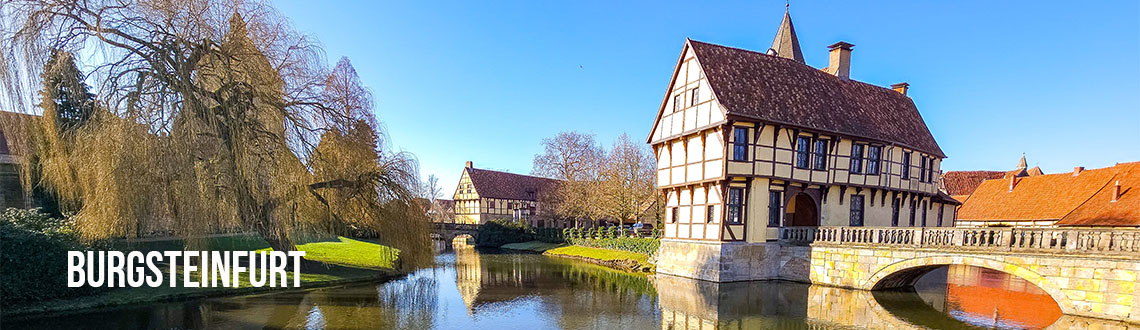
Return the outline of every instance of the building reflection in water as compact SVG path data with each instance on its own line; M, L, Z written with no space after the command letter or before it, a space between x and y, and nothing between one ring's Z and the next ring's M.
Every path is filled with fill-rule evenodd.
M4 329L500 329L792 329L1029 328L1070 329L1140 329L1138 325L1060 315L1049 297L1033 286L999 272L967 267L949 267L928 275L911 291L872 292L777 281L763 282L714 283L669 276L648 276L622 272L579 261L532 254L499 254L458 247L453 253L443 252L434 268L420 270L404 278L382 283L367 283L305 291L246 296L122 308L17 320L4 320Z
M550 328L569 329L613 329L622 328L635 329L654 328L658 323L655 311L658 296L647 276L616 271L595 265L567 259L528 254L501 254L456 247L455 253L456 285L469 314L475 318L492 318L519 313L511 310L535 310L540 314L515 317L515 322L527 322L536 317L550 318L543 325Z

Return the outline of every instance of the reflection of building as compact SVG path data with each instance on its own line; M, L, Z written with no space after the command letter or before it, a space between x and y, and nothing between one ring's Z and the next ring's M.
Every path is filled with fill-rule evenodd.
M941 189L959 202L965 201L983 181L993 179L1001 179L1011 177L1019 177L1043 175L1043 171L1039 167L1027 168L1026 158L1023 155L1017 168L1010 171L988 171L984 170L972 171L950 171L943 174L940 181Z
M1028 328L1043 328L1049 326L1061 316L1062 312L1055 301L1045 292L1029 282L999 271L976 267L962 266L949 266L946 294L948 313L961 315L970 320L987 324L1005 324L1009 327Z
M482 267L480 263L479 255L472 246L464 245L456 245L455 250L455 260L456 282L461 297L469 312L473 313L475 301L478 296L482 286Z
M912 324L900 320L878 304L871 292L832 287L784 282L748 282L718 283L671 276L657 276L654 282L660 295L660 304L662 312L662 329L821 329L858 327L868 329L898 329L915 328Z
M983 226L1009 226L1042 227L1066 226L1079 227L1140 227L1140 193L1135 192L1140 188L1140 162L1118 164L1112 167L1087 170L1078 166L1073 172L1032 176L1008 176L1002 179L984 180L964 202L957 214L957 225L966 227Z
M937 175L944 155L908 95L906 83L884 88L853 80L849 76L852 45L842 41L830 46L830 63L822 70L805 64L790 16L786 13L771 48L766 53L686 40L649 138L658 160L658 186L666 196L664 237L683 240L663 243L663 252L705 250L699 260L665 257L662 272L711 280L766 279L750 275L725 279L706 272L687 270L693 263L708 264L736 258L723 255L728 248L737 251L751 249L707 244L679 246L697 241L763 243L777 238L779 227L850 226L951 226L956 202L938 190ZM761 247L740 254L757 255Z
M467 224L483 224L489 220L498 218L513 219L524 219L539 227L547 226L546 219L540 219L534 216L540 206L538 200L540 195L556 187L559 181L553 179L475 168L472 162L468 161L460 178L459 183L454 194L455 222Z

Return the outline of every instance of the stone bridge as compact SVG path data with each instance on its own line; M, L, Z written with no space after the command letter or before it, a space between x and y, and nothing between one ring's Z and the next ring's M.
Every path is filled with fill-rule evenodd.
M450 242L457 238L466 237L473 239L477 237L479 225L475 224L443 223L433 222L432 225L431 235L432 239L445 240Z
M935 268L948 265L967 265L997 270L1028 280L1049 294L1065 314L1112 319L1140 323L1140 293L1136 289L1140 275L1140 229L1054 229L990 228L892 228L860 227L789 227L780 229L780 244L786 247L781 254L783 263L809 265L805 275L785 274L782 264L779 278L798 280L804 275L810 283L865 290L885 290L911 287L920 277Z

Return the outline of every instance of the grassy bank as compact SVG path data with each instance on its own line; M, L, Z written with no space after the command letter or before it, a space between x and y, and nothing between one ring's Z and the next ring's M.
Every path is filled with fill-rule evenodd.
M506 249L523 251L544 252L553 249L565 246L565 244L555 243L550 243L538 241L530 241L528 242L505 244L499 248Z
M398 251L389 247L371 242L341 237L336 237L297 245L298 249L306 252L305 259L322 262L326 265L323 269L302 273L300 279L302 289L362 281L376 280L395 277L400 275L394 268ZM247 272L240 274L238 288L192 288L182 287L182 273L180 268L172 278L166 278L161 287L119 288L106 289L94 295L52 300L6 308L2 311L5 318L31 314L71 312L84 309L125 305L186 300L211 297L250 294L278 290L297 289L288 288L252 287ZM249 236L209 237L210 247L216 250L269 250L268 244L258 238ZM155 241L129 243L131 247L123 246L124 250L154 251L167 250L183 250L181 242ZM162 266L164 276L170 276L168 271ZM293 275L287 272L291 284ZM176 287L169 287L170 283L175 283ZM198 271L191 276L200 275Z
M645 254L618 250L607 249L570 245L547 250L543 253L547 255L574 258L596 263L604 265L613 268L630 271L651 272L655 271L655 266L648 262L649 256Z

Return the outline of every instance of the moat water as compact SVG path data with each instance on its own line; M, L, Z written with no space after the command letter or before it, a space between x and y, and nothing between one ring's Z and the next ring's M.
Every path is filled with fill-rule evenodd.
M574 260L539 255L457 248L439 253L437 265L394 281L271 294L209 299L90 311L74 314L5 321L2 329L492 329L496 330L575 329L903 329L907 328L968 329L1084 328L1104 326L1129 330L1129 326L1108 321L1065 316L1049 296L1031 284L1000 272L967 266L942 268L925 276L913 292L870 292L776 281L717 284L673 277L630 274Z

